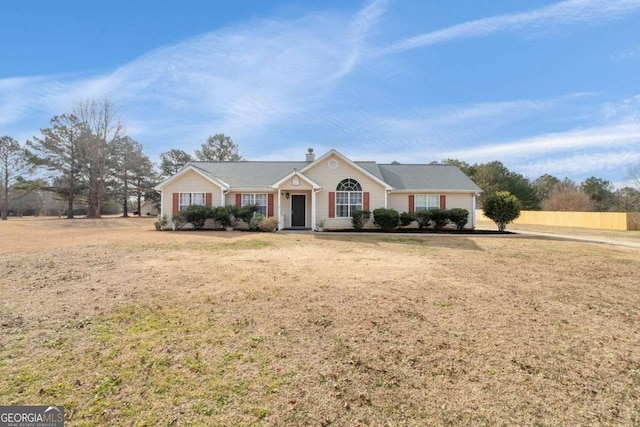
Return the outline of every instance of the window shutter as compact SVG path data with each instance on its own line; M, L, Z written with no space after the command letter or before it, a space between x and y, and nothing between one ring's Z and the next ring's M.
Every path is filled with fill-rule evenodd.
M179 211L179 193L173 193L173 211L172 209L173 215L176 215Z
M440 208L441 210L445 210L446 208L446 196L444 195L440 195Z
M238 193L236 195L236 201L235 203L238 208L242 207L242 194Z
M268 216L270 216L270 217L274 215L274 194L268 194Z
M408 205L409 213L414 213L415 211L415 195L409 195L408 198Z
M370 200L370 193L368 192L364 192L363 195L363 210L367 211L369 210Z
M335 192L329 192L329 208L328 217L331 218L335 218Z
M212 206L212 193L206 193L205 196L205 206L210 207Z

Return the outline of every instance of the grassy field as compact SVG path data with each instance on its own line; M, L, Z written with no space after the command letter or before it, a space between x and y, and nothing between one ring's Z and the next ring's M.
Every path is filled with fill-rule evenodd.
M535 425L539 426L640 425L640 250L630 248L520 236L273 234L230 232L156 232L150 219L111 219L100 220L14 219L0 223L0 404L65 404L69 426L122 425L307 425L314 426Z

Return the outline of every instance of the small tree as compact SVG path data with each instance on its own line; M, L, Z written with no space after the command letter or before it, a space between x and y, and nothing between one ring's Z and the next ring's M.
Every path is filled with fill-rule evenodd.
M357 230L362 230L367 222L370 218L371 212L367 210L356 210L352 212L352 218L351 220L353 228Z
M456 225L456 229L459 231L463 230L468 221L469 210L458 208L447 210L448 214L449 221Z
M520 216L521 205L518 199L508 191L500 191L486 198L484 202L483 211L485 216L493 220L497 224L499 231L503 232L507 228L505 226Z
M378 208L373 211L374 219L374 224L381 228L384 231L390 231L398 227L400 220L400 216L398 212L394 209Z

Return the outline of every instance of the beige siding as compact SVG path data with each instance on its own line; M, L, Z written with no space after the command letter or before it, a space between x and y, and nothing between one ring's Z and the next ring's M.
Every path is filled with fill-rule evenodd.
M370 210L385 206L385 195L386 189L378 182L333 154L303 173L323 188L317 193L316 204L316 222L324 220L324 227L328 229L351 228L351 218L329 218L329 192L335 191L339 182L347 178L356 179L361 185L364 192L369 192L370 196ZM335 159L338 163L337 169L329 169L328 162ZM375 227L370 222L367 227Z
M217 206L221 205L222 197L221 189L210 181L193 171L187 171L186 173L168 184L163 188L162 197L162 213L167 215L168 220L173 214L173 193L188 192L195 192L212 193L212 205Z
M457 193L453 194L443 193L438 193L446 195L446 209L460 208L465 209L470 212L469 222L465 228L473 228L473 207L473 199L474 195L471 193ZM401 213L409 211L409 194L435 194L426 192L420 193L397 193L391 192L388 196L388 207L396 210Z

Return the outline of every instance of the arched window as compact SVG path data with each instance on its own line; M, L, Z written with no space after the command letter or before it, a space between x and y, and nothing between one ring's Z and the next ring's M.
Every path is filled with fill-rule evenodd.
M363 209L363 194L361 185L355 180L349 178L341 181L336 188L336 201L335 205L336 211L336 217L351 217L354 211Z

